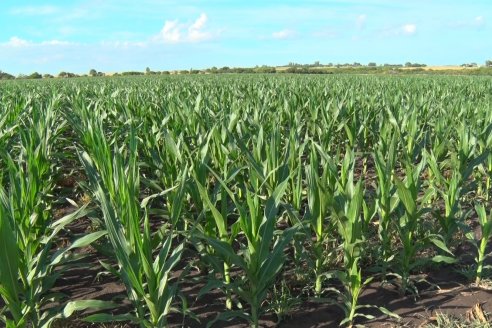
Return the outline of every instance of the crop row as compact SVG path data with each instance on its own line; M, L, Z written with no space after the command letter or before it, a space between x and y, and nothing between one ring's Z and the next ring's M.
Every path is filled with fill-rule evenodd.
M394 284L402 295L419 293L414 273L437 268L457 268L478 285L487 274L488 242L492 227L491 200L492 156L492 79L483 77L265 76L221 76L120 78L100 80L8 82L0 84L0 295L4 302L0 317L7 327L48 327L54 322L90 308L99 312L82 317L89 322L128 321L141 327L168 327L172 311L199 320L187 305L195 301L180 288L184 282L195 281L203 286L197 298L218 290L224 297L224 309L208 324L241 317L256 328L264 312L275 312L280 320L298 300L336 303L344 312L343 326L373 318L366 310L372 307L386 315L398 317L385 308L357 302L365 286L374 281ZM123 314L112 310L123 306L115 300L74 300L52 291L57 282L71 267L88 265L81 250L90 247L98 252L103 270L114 276L125 286L131 310ZM476 246L474 264L466 267L454 251L465 242ZM72 224L88 219L91 228L82 235L70 233ZM61 218L56 214L68 206L71 213Z

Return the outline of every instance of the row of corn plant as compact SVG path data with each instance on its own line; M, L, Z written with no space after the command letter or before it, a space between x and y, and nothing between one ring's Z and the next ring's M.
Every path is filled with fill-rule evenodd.
M99 232L88 234L80 238L67 247L60 247L53 251L60 233L69 224L88 213L85 206L62 218L55 218L51 205L53 201L52 193L54 186L54 155L56 151L57 137L63 127L56 113L57 104L54 98L47 108L42 106L26 108L25 121L17 127L15 134L19 141L17 145L13 144L9 152L2 148L0 153L5 166L5 179L0 187L0 262L0 295L7 306L0 316L0 320L8 327L49 327L53 320L62 316L59 306L45 307L49 304L60 304L64 296L51 290L62 272L68 269L71 262L77 258L70 251L76 248L86 246L101 237L103 233Z
M102 313L90 316L85 319L94 322L129 320L143 327L167 327L167 316L174 310L173 300L178 293L176 278L171 275L180 261L184 248L184 242L178 242L175 226L180 215L179 199L183 193L175 193L168 199L176 201L176 207L169 207L169 220L163 223L156 233L151 227L151 219L148 206L154 198L166 196L174 189L182 190L179 185L141 200L140 193L140 177L138 161L138 141L131 116L125 120L127 131L123 136L124 143L119 146L116 140L107 140L111 136L105 135L103 118L98 116L96 112L90 112L80 107L69 119L75 124L83 141L81 146L88 151L80 150L79 155L89 181L89 189L99 206L107 235L116 261L116 267L106 261L102 263L105 268L120 278L126 288L128 297L134 309L131 313L110 315ZM65 312L71 312L88 308L106 308L117 307L113 302L89 301L74 301L66 305ZM185 168L180 174L180 181L185 181L188 175Z
M257 327L275 285L290 283L290 268L306 278L301 281L317 301L330 301L342 307L345 317L342 324L355 324L360 317L370 318L358 299L366 285L382 279L395 283L402 293L418 293L413 274L430 266L459 263L453 252L464 240L463 235L478 248L474 278L479 283L487 274L488 212L490 185L490 121L490 81L484 78L457 79L444 77L383 77L199 76L157 78L84 80L2 85L2 103L10 107L0 121L0 143L7 151L0 161L5 200L15 191L14 166L32 150L21 150L28 142L21 131L34 131L37 122L51 122L45 131L63 131L63 152L77 154L86 193L93 198L90 215L100 229L75 246L97 239L100 246L103 267L124 282L133 311L126 315L98 313L85 319L93 321L130 320L144 327L167 325L179 279L173 271L184 266L182 255L186 250L206 285L199 296L217 287L224 293L224 310L216 320L242 317ZM33 100L14 97L24 88L39 98L55 95L65 111L53 113L57 120L28 116L42 111L21 113L23 108L33 105ZM63 163L63 153L48 161L43 168L42 191L36 192L45 203L51 196L56 163ZM69 302L62 316L90 307L113 308L118 304L93 300ZM482 236L471 236L468 224L475 219L481 228ZM42 226L51 230L49 205L45 208ZM10 231L14 218L2 221L3 231ZM38 169L30 165L21 175L33 174ZM62 249L54 262L72 253ZM8 201L4 201L5 218L10 216ZM181 294L183 307L188 300ZM13 316L4 311L6 320ZM466 92L469 98L458 98ZM181 278L188 279L184 269Z

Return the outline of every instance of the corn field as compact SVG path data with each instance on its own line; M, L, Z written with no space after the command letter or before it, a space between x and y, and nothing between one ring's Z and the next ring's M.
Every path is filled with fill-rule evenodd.
M187 325L214 326L231 320L258 328L266 315L274 315L279 322L288 320L290 311L309 302L333 304L340 308L342 327L363 324L380 315L397 322L402 318L385 307L359 300L366 287L389 285L400 294L417 298L422 287L418 273L440 270L461 271L469 282L478 285L490 276L488 239L492 233L492 78L482 77L411 76L286 76L213 75L0 82L0 324L9 328L48 327L72 320L96 323L121 322L144 328ZM114 299L74 299L56 290L69 270L96 265L125 288L126 294ZM220 301L222 309L206 320L193 313L193 304L212 295ZM472 244L474 262L466 265L455 251L464 244ZM83 222L86 226L85 233L73 233L72 226ZM199 292L192 295L186 292L186 285L200 286ZM87 251L97 254L98 263L87 261Z

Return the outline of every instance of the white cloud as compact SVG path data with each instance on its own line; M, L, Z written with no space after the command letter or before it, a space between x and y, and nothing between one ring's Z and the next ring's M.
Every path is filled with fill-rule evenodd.
M283 29L285 30L277 31L272 33L272 37L275 39L287 39L292 37L295 36L295 31L288 29Z
M62 41L58 40L54 39L56 40L43 41L38 44L42 45L59 46L76 45L76 43L66 41Z
M0 43L0 45L9 48L20 48L24 47L43 46L61 46L76 45L76 43L66 41L54 40L50 40L38 42L34 42L19 38L20 37L14 36L9 39L9 41L2 43Z
M362 15L358 15L356 19L356 25L357 29L362 29L366 26L365 25L367 19L367 15L365 14L360 14Z
M99 43L101 46L110 48L127 49L137 47L142 48L147 46L147 42L121 41L103 41Z
M401 27L401 32L402 30L403 34L410 35L412 35L416 33L417 31L417 26L414 24L406 24Z
M59 8L54 6L47 5L45 6L32 6L16 7L11 9L10 12L11 14L16 15L39 16L40 15L51 15L56 13L59 12Z
M204 13L202 13L196 21L191 25L189 29L192 30L201 30L205 25L208 19L207 15Z
M198 19L188 28L188 37L189 41L194 42L202 41L205 40L209 39L212 35L208 32L203 30L208 19L207 15L203 13L202 13Z
M476 18L475 16L474 23L479 26L480 26L484 24L485 24L485 18L482 16L477 16Z
M206 25L208 18L206 14L202 13L194 22L186 24L185 23L181 23L177 20L167 20L164 25L161 31L155 36L154 35L153 41L158 42L170 43L191 42L198 42L210 39L212 38L212 33L206 29Z
M473 18L469 18L466 20L462 20L451 22L450 21L446 27L455 28L474 29L478 29L483 28L486 24L486 20L484 16L480 15Z
M3 44L9 47L13 47L15 48L28 46L30 43L30 42L20 38L16 36L12 37L11 37L8 42L7 42Z
M166 21L159 35L161 37L162 41L166 42L175 43L180 41L181 39L181 34L180 29L178 25L178 20L173 20L175 21Z
M380 30L380 36L385 37L409 36L415 35L416 34L418 29L416 24L411 23L407 23L407 24L396 26L388 27L384 29Z

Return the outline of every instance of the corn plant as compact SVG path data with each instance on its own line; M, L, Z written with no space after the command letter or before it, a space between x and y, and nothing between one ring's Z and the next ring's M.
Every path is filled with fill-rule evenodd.
M407 164L405 170L405 181L403 182L396 178L395 182L397 189L398 196L400 200L400 205L396 211L397 216L396 228L402 247L397 259L397 272L401 281L400 288L401 293L408 291L419 294L410 276L411 272L425 263L425 260L417 259L416 257L418 252L432 244L438 248L445 255L435 255L430 261L438 262L453 263L455 262L454 256L447 247L443 236L426 231L423 220L425 215L429 213L431 209L426 206L428 197L433 193L433 189L428 189L423 195L419 195L422 189L421 173L425 166L427 161L424 156L417 166Z
M229 213L227 201L227 195L224 188L220 188L220 210L215 206L208 194L208 192L204 186L200 183L198 178L195 178L195 184L203 201L205 208L210 210L212 215L211 219L215 225L216 232L212 230L209 220L205 223L203 231L208 236L213 237L217 236L218 239L231 245L238 233L237 229L229 229L228 219ZM222 274L226 285L231 283L230 272L230 266L231 264L224 260ZM232 309L232 302L230 293L227 290L226 304L226 308L230 310Z
M8 172L8 177L5 187L0 184L0 262L0 295L5 302L8 315L1 313L0 319L8 328L21 327L49 327L53 320L60 316L59 306L45 310L44 306L53 302L62 300L61 295L50 291L63 270L67 269L67 265L71 258L69 251L78 247L83 247L102 236L105 232L89 234L74 242L71 246L59 249L53 253L52 249L60 232L65 226L87 214L86 208L82 207L71 214L55 221L51 213L50 202L50 195L53 189L53 168L52 163L55 143L58 130L56 126L57 122L53 107L32 109L32 118L28 120L29 125L23 126L18 132L20 136L20 143L15 151L18 157L13 157L2 148L0 153ZM59 129L64 125L58 125Z
M481 235L478 240L477 240L472 230L467 233L467 238L471 243L477 250L477 255L475 259L476 264L475 275L475 283L479 285L483 277L483 271L492 268L490 265L485 265L485 260L491 255L487 253L487 248L492 231L492 212L487 215L484 205L476 205L475 210L478 216L478 222L481 230L480 233Z
M449 161L449 170L447 176L441 172L447 168L446 161L440 165L433 153L426 153L426 157L433 176L432 184L432 188L436 189L439 194L444 201L445 209L443 216L438 210L434 212L442 229L443 236L447 244L451 241L458 229L464 225L464 216L467 214L461 210L461 199L472 190L472 186L468 180L474 169L481 164L488 157L488 150L479 155L475 155L469 151L462 151L458 154L467 158L461 159L454 155ZM462 139L468 140L467 136Z
M56 243L59 233L69 224L86 215L87 211L85 206L66 216L46 225L44 236L38 235L40 241L38 246L34 247L34 241L27 239L34 237L26 233L15 214L15 206L11 197L0 187L0 260L2 264L0 268L0 294L6 305L5 311L0 311L0 322L4 323L7 328L38 327L50 327L54 320L62 317L59 305L45 310L43 307L56 301L63 302L63 295L49 291L54 285L62 272L69 268L74 257L70 255L70 251L82 247L86 247L104 235L106 231L100 231L86 235L73 242L69 247L60 248L53 254L52 249Z
M265 300L269 290L274 284L276 278L283 266L285 259L284 250L291 240L297 228L290 228L278 233L276 237L275 229L280 201L287 186L288 180L284 180L274 191L271 197L263 201L262 197L246 188L246 204L240 203L234 196L230 190L228 191L239 212L239 225L242 233L246 239L246 245L242 246L239 254L226 242L208 237L206 240L221 258L242 270L244 274L226 286L242 300L249 305L249 313L243 310L229 311L218 315L215 320L208 324L211 325L218 320L226 320L232 317L239 316L249 321L253 327L259 327L259 320L262 313L262 304Z
M315 295L319 297L322 292L322 284L327 270L326 266L327 258L324 250L330 237L330 232L333 237L333 231L329 231L329 224L330 210L333 205L333 195L336 181L329 164L325 166L322 176L319 176L318 171L320 166L317 154L316 149L312 148L310 154L310 164L306 166L307 198L308 207L306 215L311 228L314 233L315 239L312 250L312 256L315 262L313 267L315 278L315 285L314 289Z
M345 318L340 324L350 323L351 325L356 316L358 316L357 310L361 308L357 304L358 299L363 286L371 280L363 282L362 273L359 264L362 255L361 252L363 248L362 221L361 212L362 208L363 194L361 181L359 181L355 187L350 186L348 192L337 193L334 203L335 217L337 221L338 231L342 239L342 247L344 258L343 266L344 270L339 272L337 276L344 285L345 292L340 294L342 298L342 308L345 312Z
M95 153L92 159L87 152L80 153L80 159L85 169L95 196L99 203L108 233L108 237L113 248L118 266L118 270L112 270L110 266L105 267L118 276L125 285L129 298L135 310L131 313L117 316L103 314L98 314L87 317L86 320L95 322L121 320L129 320L137 323L141 327L167 327L167 316L172 309L172 303L177 291L177 282L171 282L172 270L177 266L184 248L183 244L173 245L175 233L172 228L166 231L166 236L157 242L157 247L153 247L155 242L150 226L150 219L148 213L140 208L139 196L139 172L137 162L137 140L131 126L130 129L128 155L124 155L123 149L115 147L112 154ZM104 149L109 149L107 142L102 135L99 139L103 143ZM77 301L67 304L68 308L77 307ZM99 302L93 303L96 308L100 306ZM103 170L108 175L102 175L99 170ZM102 130L96 130L97 134L102 134Z
M341 281L344 287L344 292L333 288L329 289L337 294L342 299L339 305L345 313L345 317L340 324L352 326L356 317L362 317L370 319L375 318L371 315L365 314L360 312L361 309L366 308L375 307L371 305L359 305L358 302L359 297L364 287L373 280L373 276L364 280L360 263L363 255L365 239L364 230L365 221L362 213L364 198L361 179L354 186L352 178L345 184L346 190L337 189L333 206L334 214L338 229L337 230L341 238L341 248L344 256L343 265L343 270L336 271L334 275ZM376 307L382 312L394 317L399 317L383 307Z
M418 250L424 246L420 240L419 242L418 230L421 226L422 217L429 210L424 207L419 208L418 197L421 186L421 182L419 178L420 173L425 163L423 160L416 168L409 165L406 166L406 182L395 179L398 194L401 204L400 209L404 210L397 219L396 227L402 246L402 250L399 255L398 260L398 267L401 280L401 284L400 288L402 293L406 292L408 288L414 288L410 280L410 273L417 263L415 259Z
M384 276L386 274L388 266L394 255L392 248L392 216L395 209L398 204L398 198L396 194L396 187L394 186L393 179L396 162L396 133L390 136L389 143L385 139L381 139L378 149L374 153L374 161L378 182L376 194L377 200L377 209L379 218L378 223L378 235L381 243L379 253L381 264L381 271Z

